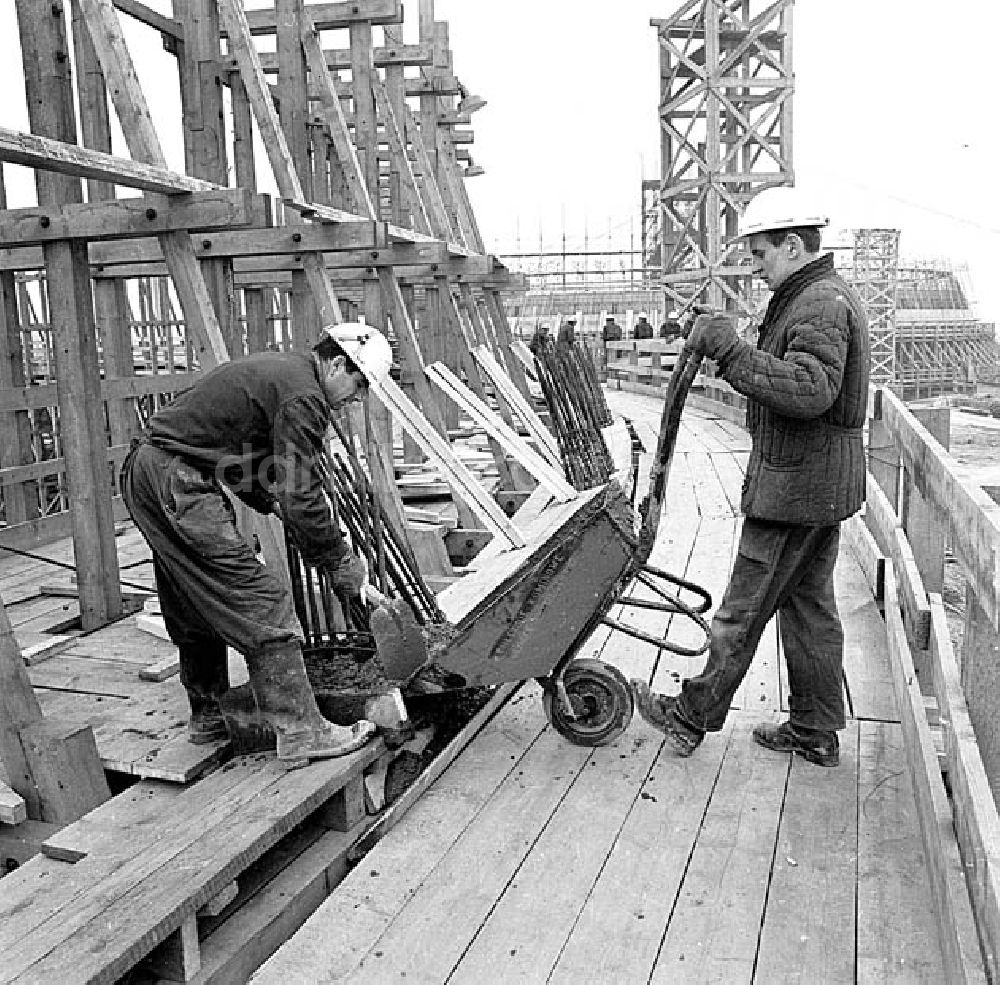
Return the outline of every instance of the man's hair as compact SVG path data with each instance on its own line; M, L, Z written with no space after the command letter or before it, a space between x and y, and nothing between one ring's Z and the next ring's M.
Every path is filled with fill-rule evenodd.
M773 246L780 246L790 234L796 234L801 240L807 252L812 253L819 251L821 244L821 233L818 227L808 226L810 227L796 227L774 230L766 230L763 234Z
M336 340L325 332L320 339L313 347L313 351L321 361L331 361L339 356L344 356L347 368L350 372L362 372L359 368Z

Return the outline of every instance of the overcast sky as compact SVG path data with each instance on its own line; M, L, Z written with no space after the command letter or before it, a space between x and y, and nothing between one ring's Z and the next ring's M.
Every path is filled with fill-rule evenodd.
M825 198L836 227L893 226L902 229L901 252L908 258L946 258L969 267L982 316L1000 321L1000 204L992 181L1000 145L997 125L995 40L1000 34L1000 5L992 0L951 0L946 4L917 0L801 0L794 6L794 164L798 184ZM436 0L436 17L449 21L456 74L489 104L474 116L476 138L471 153L487 173L468 182L488 250L536 249L540 230L548 248L557 248L564 230L569 246L582 246L585 230L591 248L626 245L631 232L639 244L640 179L659 177L657 43L649 18L670 16L676 4L646 0L617 0L612 4L581 3L577 0ZM134 50L142 50L141 75L173 167L182 162L176 133L166 121L176 118L175 76L157 38L138 49L142 31L130 30ZM0 2L0 87L10 95L0 107L0 125L26 130L12 1ZM416 40L417 1L407 0L407 40ZM150 7L169 14L170 0L144 0ZM8 174L15 197L19 182ZM765 5L754 0L754 14Z

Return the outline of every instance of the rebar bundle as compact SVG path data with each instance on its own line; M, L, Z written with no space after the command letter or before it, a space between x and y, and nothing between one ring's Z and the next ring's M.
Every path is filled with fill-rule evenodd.
M347 532L353 551L367 562L371 584L382 594L405 601L420 625L443 622L444 616L433 593L424 582L407 543L395 531L378 499L375 489L344 433L335 425L340 441L340 448L317 459L317 466L338 525ZM324 571L306 563L298 546L291 540L286 527L286 543L295 609L309 645L339 643L358 648L361 660L367 652L375 653L370 631L368 606L360 599L338 595Z
M583 490L607 482L613 471L613 463L600 429L612 421L590 354L576 341L554 343L549 337L536 339L533 348L538 378L550 415L567 478L578 489Z

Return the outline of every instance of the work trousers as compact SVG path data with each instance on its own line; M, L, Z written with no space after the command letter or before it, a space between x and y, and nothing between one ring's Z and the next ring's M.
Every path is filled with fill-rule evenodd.
M247 656L261 656L302 643L303 637L290 594L276 574L258 560L252 547L237 529L234 507L215 479L175 456L144 442L133 447L122 468L122 494L128 511L152 549L157 590L167 633L179 649L182 681L190 690L216 693L225 669L227 644Z
M734 696L747 673L763 631L770 619L777 613L780 639L788 671L790 723L804 729L839 730L845 727L842 681L843 653L843 630L835 600L834 571L839 545L839 524L817 527L768 522L746 518L743 523L738 552L724 597L711 623L712 637L707 663L700 674L684 681L677 709L684 720L705 731L720 731Z

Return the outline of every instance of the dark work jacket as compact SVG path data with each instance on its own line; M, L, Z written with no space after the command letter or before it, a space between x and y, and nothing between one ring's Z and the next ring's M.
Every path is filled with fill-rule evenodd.
M734 388L748 397L747 424L753 442L740 506L747 517L808 525L829 525L855 514L864 502L866 470L862 430L866 412L869 377L869 339L866 313L859 297L834 271L832 254L827 254L794 273L773 294L759 333L757 348L742 341L720 364L720 373Z
M282 516L307 561L314 564L335 563L347 548L334 519L315 463L330 423L330 412L311 353L284 353L264 352L217 366L154 415L147 428L153 445L178 456L227 487L257 512L270 513L275 498L281 506Z

